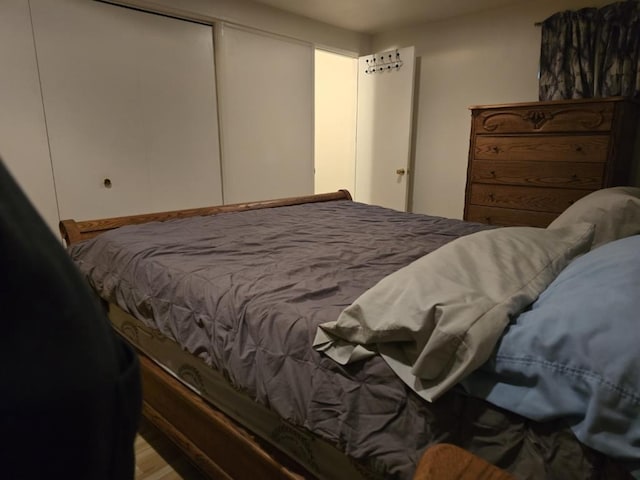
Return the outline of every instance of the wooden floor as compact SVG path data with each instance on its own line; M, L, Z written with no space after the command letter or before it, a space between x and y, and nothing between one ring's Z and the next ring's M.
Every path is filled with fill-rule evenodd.
M206 480L205 476L200 473L186 458L174 444L152 425L143 419L140 426L135 442L136 463L135 480Z

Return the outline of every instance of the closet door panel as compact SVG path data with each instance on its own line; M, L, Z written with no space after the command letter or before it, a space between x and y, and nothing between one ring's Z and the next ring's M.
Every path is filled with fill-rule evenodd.
M144 78L149 79L141 97L147 125L149 142L146 149L153 166L149 191L154 210L164 210L222 204L218 118L216 94L212 27L171 19L164 19L163 24L154 30L155 35L145 43L146 50L139 62Z
M77 0L50 1L32 0L32 11L45 112L61 217L83 219L198 206L221 203L219 157L211 27L96 2Z
M220 90L222 165L225 204L307 194L313 193L313 49L310 45L225 25L219 25L216 32L217 72Z
M57 234L59 221L44 118L28 2L21 0L0 0L0 63L2 70L0 77L0 154L3 162L49 227Z

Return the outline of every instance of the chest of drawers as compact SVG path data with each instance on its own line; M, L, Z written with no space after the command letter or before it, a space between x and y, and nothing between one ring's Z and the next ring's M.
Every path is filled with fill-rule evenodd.
M620 98L536 102L470 107L472 118L464 216L465 220L500 225L525 225L545 227L572 203L592 191L609 186L634 184L635 171L640 151L636 144L640 112L640 103Z

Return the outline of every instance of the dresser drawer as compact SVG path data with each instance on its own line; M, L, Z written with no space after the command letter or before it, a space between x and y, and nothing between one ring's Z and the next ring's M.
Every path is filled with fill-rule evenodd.
M465 220L493 225L510 226L522 226L547 227L558 215L554 213L540 212L512 209L469 205L465 216Z
M568 162L605 162L607 158L609 139L607 135L555 136L548 136L477 136L473 147L474 159L493 160L563 161Z
M614 108L614 104L610 102L592 102L594 103L581 104L545 105L481 109L473 109L473 123L477 133L507 133L574 132L607 131L611 129Z
M590 192L589 190L548 188L493 185L474 183L470 188L469 204L475 205L545 212L560 213L576 201Z
M545 226L574 202L592 191L602 188L639 182L640 176L632 176L640 170L640 102L619 97L585 99L470 106L472 113L464 213L465 219L499 225L524 225Z
M522 161L501 161L477 160L472 163L470 175L471 182L504 185L538 186L545 187L578 188L592 190L600 188L603 182L604 168L604 163L554 162Z

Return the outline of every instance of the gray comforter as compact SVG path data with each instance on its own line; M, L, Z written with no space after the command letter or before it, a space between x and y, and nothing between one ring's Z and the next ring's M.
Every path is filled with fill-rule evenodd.
M609 460L579 444L563 425L539 425L453 390L431 405L407 388L379 356L342 367L311 348L318 325L336 319L343 309L380 279L455 238L488 227L450 219L404 213L348 201L335 201L123 227L69 248L71 256L98 294L175 340L187 350L222 372L238 388L292 423L304 427L331 442L382 478L410 478L421 454L428 445L444 441L456 443L525 478L607 478L626 477Z

